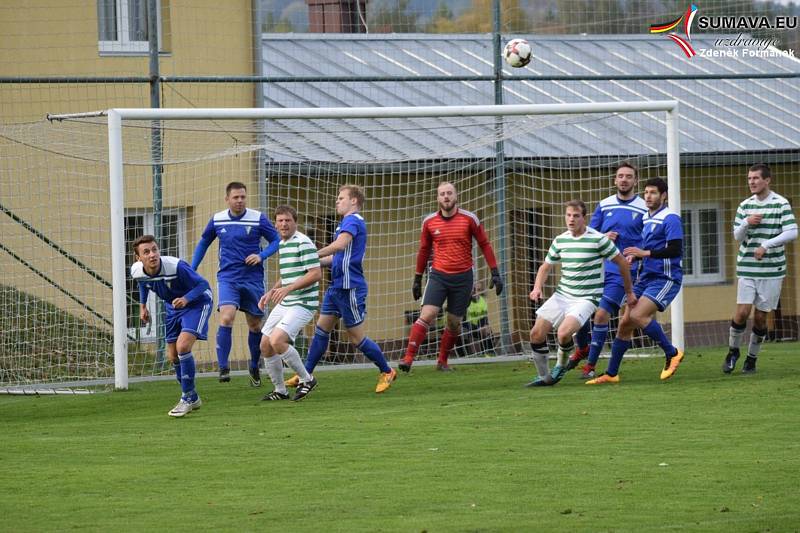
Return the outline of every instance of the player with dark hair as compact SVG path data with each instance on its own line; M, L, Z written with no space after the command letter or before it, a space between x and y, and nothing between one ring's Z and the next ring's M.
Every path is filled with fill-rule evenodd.
M767 314L778 307L782 282L787 270L784 244L797 238L797 224L791 207L787 199L771 191L772 176L770 168L766 164L760 163L750 167L747 178L751 196L743 201L737 208L733 230L735 239L740 243L737 258L737 273L738 281L736 309L731 322L728 351L722 369L724 373L731 374L740 356L740 347L749 314L754 305L753 323L748 352L741 372L748 374L754 373L759 352L767 333Z
M282 205L275 209L275 225L281 237L279 252L279 277L274 286L259 300L259 306L263 311L269 302L275 304L262 329L261 350L265 359L267 371L275 390L261 398L266 401L285 400L290 398L284 382L283 362L295 371L306 393L292 399L300 400L316 387L316 379L306 371L299 354L293 345L295 338L305 325L310 322L319 306L319 282L322 277L317 250L311 239L297 229L297 211L289 205Z
M244 311L249 331L248 344L250 355L249 371L251 385L260 387L260 373L259 369L262 311L257 304L264 293L264 276L263 261L278 250L280 238L274 227L263 213L246 207L247 191L245 184L238 182L232 182L227 185L225 198L228 208L213 215L206 227L194 251L191 265L194 270L198 268L208 248L215 238L219 238L218 303L220 322L216 337L216 351L219 368L219 382L230 382L229 358L232 342L231 333L237 310ZM262 251L260 242L263 236L270 244Z
M311 374L328 348L331 331L339 319L343 319L351 343L378 367L380 372L375 392L382 393L389 389L396 376L396 371L389 366L379 346L366 335L364 323L366 316L367 282L364 276L362 262L366 252L367 240L366 222L360 213L365 201L363 190L357 185L344 185L339 190L336 202L336 212L342 219L336 230L333 242L317 252L323 266L331 265L331 283L324 296L314 336L309 347L305 368ZM309 383L303 383L297 375L286 382L287 386L297 386L293 400L300 400L311 391Z
M543 287L554 264L561 263L561 276L555 292L536 312L536 320L530 334L533 359L538 376L526 386L535 387L553 385L562 379L567 370L566 365L569 356L574 348L573 336L595 311L599 300L603 293L602 272L603 262L614 261L630 306L635 306L636 302L628 263L607 236L586 225L586 205L580 200L573 200L565 203L565 218L567 230L554 239L542 264L538 270L530 297L531 301L538 301L542 298ZM547 334L555 328L559 345L556 365L550 372L548 364L549 351L547 343Z
M642 222L647 209L644 200L635 193L638 180L638 169L631 163L626 161L617 166L614 181L617 193L604 199L597 206L589 223L590 227L606 235L620 251L631 246L641 246L642 238ZM604 281L603 294L593 318L591 329L591 345L584 339L589 336L590 322L586 322L576 336L577 349L566 365L567 370L575 368L580 360L588 356L588 361L583 367L583 378L589 379L594 377L595 366L605 344L611 318L617 316L625 300L625 292L622 279L616 264L612 261L606 260L604 264ZM636 268L632 266L631 271L635 272Z
M195 389L195 362L192 352L194 341L207 339L208 323L212 305L212 296L209 284L185 262L175 257L161 256L154 235L143 235L136 239L132 246L137 262L131 266L131 276L139 284L140 320L146 323L150 321L150 315L146 305L149 291L153 292L165 302L166 340L168 360L173 364L177 379L181 386L182 394L178 403L168 414L173 417L182 417L194 410L199 409L202 403Z
M397 368L406 372L410 370L419 347L423 343L443 304L447 300L447 318L445 331L442 336L437 364L437 370L449 371L448 356L460 335L461 323L470 302L473 284L472 241L476 240L481 249L492 274L490 288L494 287L498 296L504 287L492 247L485 231L476 215L459 207L456 189L452 183L444 182L437 187L438 210L424 219L422 229L414 279L412 286L412 295L416 301L422 296L422 276L433 251L433 261L424 293L420 315L411 328L406 353Z
M622 254L643 260L642 270L633 290L639 301L635 307L626 307L613 344L611 359L605 373L585 383L590 385L612 383L619 383L619 370L624 354L632 345L633 332L639 327L662 348L665 354L665 364L659 379L666 380L673 376L684 356L683 352L671 344L655 317L657 311L663 312L679 292L682 281L682 270L681 265L683 233L681 218L666 205L667 195L667 183L661 178L651 178L645 183L644 198L648 211L643 220L642 247L631 246L624 249Z

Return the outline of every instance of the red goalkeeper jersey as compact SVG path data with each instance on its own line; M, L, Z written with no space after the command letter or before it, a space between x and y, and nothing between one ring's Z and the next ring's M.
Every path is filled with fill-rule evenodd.
M492 269L497 267L496 259L491 245L483 227L480 223L478 217L472 212L457 208L456 213L449 218L445 217L438 211L426 217L423 222L418 255L416 265L416 273L423 274L432 250L433 252L433 269L439 272L450 274L461 273L472 269L472 242L473 236L481 249L488 265Z

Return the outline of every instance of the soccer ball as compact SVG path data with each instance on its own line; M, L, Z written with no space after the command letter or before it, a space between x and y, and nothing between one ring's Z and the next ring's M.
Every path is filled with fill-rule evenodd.
M532 58L532 50L530 44L526 40L517 38L509 41L504 47L503 56L505 60L511 67L520 68L529 64Z

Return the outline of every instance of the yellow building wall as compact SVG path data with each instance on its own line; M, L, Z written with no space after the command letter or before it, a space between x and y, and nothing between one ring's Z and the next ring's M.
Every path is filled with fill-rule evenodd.
M0 185L3 206L78 259L104 280L111 281L106 134L87 134L88 127L72 136L51 133L45 124L37 133L10 129L11 142L0 142ZM96 2L62 3L10 0L3 5L0 21L0 77L87 76L148 76L149 62L148 54L112 54L99 52ZM161 0L162 40L159 71L163 75L253 75L251 0L226 0L224 5L212 0ZM111 317L110 290L7 215L2 220L3 244L18 257L3 256L3 281L94 322L96 318L81 309L76 298L103 315ZM0 85L0 127L12 128L11 124L42 120L48 114L84 112L119 107L150 107L149 83L21 83ZM185 237L190 254L211 214L224 208L224 185L233 178L245 182L253 193L257 191L254 158L245 156L237 159L233 177L211 173L193 174L191 186L179 190L173 185L175 166L164 166L164 208L183 207L190 213ZM161 84L161 107L253 107L255 95L253 84ZM148 165L125 165L126 208L152 208L152 168ZM196 153L214 151L214 147L174 132L164 143L165 157L192 150ZM126 159L149 151L149 133L147 129L125 135ZM204 261L207 278L214 284L215 248ZM57 142L74 143L62 150L75 158L60 158L52 153ZM196 192L214 190L215 202L210 202ZM238 134L238 139L245 144L253 142L252 135ZM240 324L235 335L242 340L247 334ZM213 359L213 346L203 354L207 360Z
M0 26L0 77L68 76L73 77L131 76L146 77L150 74L148 54L100 53L98 46L98 30L96 1L58 3L9 0L4 3ZM160 75L253 75L251 0L227 0L224 4L210 0L161 0L162 22L162 43L160 57ZM149 85L145 83L51 84L26 83L0 86L0 122L18 122L43 119L47 113L70 113L120 107L150 107ZM254 103L254 88L249 84L175 84L162 84L162 107L251 107Z

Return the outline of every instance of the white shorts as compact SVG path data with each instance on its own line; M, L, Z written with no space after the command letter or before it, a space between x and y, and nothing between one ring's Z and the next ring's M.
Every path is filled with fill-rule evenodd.
M754 304L757 309L764 312L768 312L777 308L779 302L783 278L767 278L763 279L743 278L739 278L737 292L737 304Z
M592 316L596 309L596 305L588 300L575 298L564 295L560 293L555 293L536 311L536 316L549 322L557 329L566 316L571 316L577 319L581 325Z
M306 324L313 320L314 312L301 306L285 306L278 304L270 313L262 329L262 334L269 337L273 330L277 328L285 332L289 337L293 341Z

